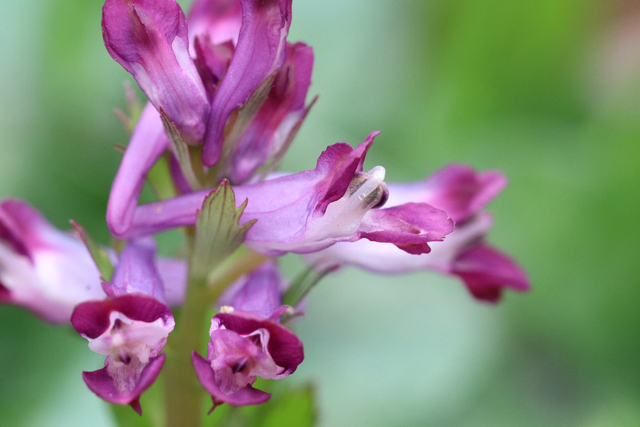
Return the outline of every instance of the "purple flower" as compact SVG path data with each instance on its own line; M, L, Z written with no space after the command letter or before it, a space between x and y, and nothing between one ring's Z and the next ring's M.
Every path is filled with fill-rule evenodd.
M281 255L288 251L306 253L323 249L339 241L354 241L361 238L392 243L403 250L412 253L429 252L428 242L441 240L453 230L453 221L442 211L424 203L409 203L387 209L372 210L384 204L388 195L383 167L376 167L367 173L362 171L363 158L378 132L374 132L355 149L344 143L334 144L320 155L315 169L233 188L237 200L248 199L248 203L240 222L257 221L247 232L245 244L254 250L270 256ZM209 190L193 193L138 207L131 222L119 236L129 238L156 233L170 228L195 224L196 214Z
M307 261L320 269L350 264L376 272L391 274L427 269L458 276L462 279L469 290L477 298L494 302L500 299L502 289L507 288L519 291L529 290L529 281L523 270L512 259L483 242L491 226L491 216L481 210L505 187L506 180L500 172L490 171L476 174L470 166L452 165L437 172L425 180L416 183L400 184L389 183L389 206L400 205L410 200L428 203L445 211L456 221L456 228L444 242L433 244L431 253L413 257L391 245L362 241L351 243L339 243L323 251L305 256Z
M284 64L276 75L268 97L255 117L239 139L232 147L225 173L233 183L241 184L247 181L255 174L257 170L265 165L269 159L275 157L274 162L276 163L288 147L310 108L305 106L305 100L311 81L311 76L313 64L313 52L310 47L302 43L287 44Z
M222 150L225 127L233 111L242 106L270 75L278 70L284 62L286 38L291 21L291 0L240 0L242 8L242 23L239 30L238 39L233 56L225 76L218 87L211 105L211 114L208 124L202 159L205 166L214 166L219 160Z
M34 209L26 203L16 200L4 200L0 205L0 302L21 305L51 323L69 323L74 306L84 301L104 297L105 294L101 287L100 274L90 255L81 241L73 236L56 229Z
M208 116L210 107L204 87L188 50L187 25L183 12L174 0L106 0L103 9L102 27L105 44L111 56L124 68L131 73L157 110L165 113L187 139L195 143L201 143L205 130L205 122Z
M154 263L155 247L151 241L136 241L128 244L123 251L113 276L112 283L102 284L108 296L105 300L84 302L76 307L71 318L74 328L83 336L89 340L89 348L95 352L106 355L105 368L91 372L83 372L83 378L88 387L101 398L113 403L132 406L136 412L141 413L139 397L153 382L158 375L164 362L165 354L160 354L175 323L171 312L166 305L163 284Z
M132 220L147 174L159 158L168 148L170 144L165 134L161 119L152 104L147 104L142 112L123 157L112 185L107 207L106 222L113 234L121 235L126 231L127 225Z
M184 16L173 0L164 0L157 5L150 1L125 4L124 0L108 0L104 11L105 41L112 56L126 68L135 63L139 73L156 75L151 93L141 84L151 101L145 108L135 129L113 184L107 210L107 223L115 235L123 235L133 217L146 174L170 145L158 112L160 108L173 124L193 141L203 128L206 132L203 160L207 167L217 163L225 143L225 158L217 173L235 183L245 183L267 163L265 173L276 166L308 112L304 102L310 83L313 55L310 48L300 43L292 45L285 42L291 17L291 0L259 2L255 0L200 0L195 2L188 19L189 31L189 49L185 48ZM155 45L135 37L137 16L145 13L148 19L145 24L159 40ZM177 188L184 192L191 192L193 184L185 179L172 152L172 170ZM200 85L204 85L211 106L210 115L200 113L201 106ZM245 105L267 79L273 80L264 99L259 96L251 102L256 105ZM257 109L253 118L250 114L243 126L233 112L244 106L247 110ZM143 67L145 57L152 67L163 60L163 67L152 74ZM228 140L223 141L225 126L238 128ZM195 103L197 107L184 114L178 112ZM173 40L172 51L165 49L165 40ZM192 88L192 81L202 79L196 90ZM130 54L125 61L115 50ZM199 73L194 78L191 57ZM167 84L164 74L173 76ZM155 54L159 56L158 62L151 61ZM179 59L177 64L172 55Z
M257 315L277 321L282 313L282 293L286 285L282 276L279 271L275 262L270 261L263 264L251 273L243 277L228 288L218 300L217 305L222 306L231 307L235 310L252 313Z
M271 396L267 393L251 387L258 375L264 379L281 379L294 372L304 358L302 343L292 332L279 324L280 318L288 306L281 306L281 294L283 281L274 262L266 262L252 273L239 280L220 297L221 312L212 319L207 360L193 351L192 358L196 373L202 385L212 396L214 406L226 402L232 405L239 406L263 403Z

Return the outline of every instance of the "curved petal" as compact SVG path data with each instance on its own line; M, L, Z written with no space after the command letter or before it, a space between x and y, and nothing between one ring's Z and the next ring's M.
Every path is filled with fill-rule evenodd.
M213 396L214 406L225 402L235 406L241 406L261 404L270 399L270 394L254 388L250 384L233 393L224 393L218 386L215 380L215 375L210 363L194 351L192 353L192 362L198 379L207 392Z
M444 210L437 209L425 203L408 203L398 206L370 211L366 214L359 229L361 237L378 242L389 242L408 253L416 255L430 252L430 248L427 242L440 241L444 240L445 236L454 230L454 223Z
M141 415L142 411L139 402L139 398L142 393L151 386L159 374L165 360L165 354L161 354L150 361L139 374L135 386L131 388L123 387L122 383L117 378L113 378L108 371L108 367L92 372L82 372L83 379L90 390L94 392L97 396L111 403L123 405L131 405L136 412Z
M484 243L485 236L492 224L490 214L481 213L469 219L453 231L444 241L432 244L430 254L412 255L389 243L381 243L364 240L350 243L338 243L322 251L305 255L305 260L319 270L345 265L352 265L382 274L400 274L423 270L430 270L460 277L474 297L491 302L498 301L504 288L520 291L529 290L529 282L525 272L510 258Z
M107 0L103 8L102 28L105 44L111 56L127 70L131 73L157 110L165 113L187 139L198 144L203 138L205 130L205 123L209 113L209 104L204 87L194 64L189 54L186 20L180 6L173 0Z
M313 65L313 50L301 42L293 45L287 43L286 56L284 64L277 74L268 97L240 139L235 143L231 153L228 175L231 181L237 184L247 182L255 172L266 163L268 159L283 150L290 141L306 114L305 100L311 81L311 73Z
M220 44L230 40L234 46L237 44L242 22L242 8L240 0L195 0L191 6L188 16L189 37L191 42L191 54L195 55L194 39L201 37L205 37L213 44Z
M156 267L155 261L156 249L155 243L152 239L148 238L129 242L125 247L120 255L118 263L113 273L111 284L106 283L103 286L108 295L113 297L121 295L136 293L141 293L152 297L162 303L166 303L164 286Z
M451 273L457 275L462 279L469 290L476 298L496 303L501 297L503 289L507 288L518 291L527 291L530 287L529 280L525 272L508 256L485 244L479 244L461 253L455 260L451 268Z
M208 122L202 157L203 163L207 166L213 166L218 162L221 152L225 127L232 112L242 106L267 78L283 64L285 50L285 41L291 21L291 0L241 0L242 10L242 22L234 55L226 74L219 86L211 105L211 114Z
M111 314L115 312L120 313L133 321L152 323L159 319L168 324L172 322L173 315L167 306L154 298L150 296L141 294L125 294L113 298L109 298L99 301L89 301L79 304L75 309L71 317L71 322L76 331L87 338L94 339L107 332L112 325L112 318Z
M263 318L256 314L245 312L241 312L236 310L231 313L219 313L213 319L218 319L220 328L222 327L241 335L248 335L259 329L263 329L269 332L269 340L267 346L268 353L273 359L277 366L281 367L282 371L277 375L277 379L283 378L293 373L304 358L303 345L296 335L283 326L273 321Z
M279 271L276 263L271 261L263 264L250 274L242 278L227 289L218 300L219 306L231 306L234 310L238 310L253 313L265 318L270 318L274 312L282 306L281 290L283 286L283 278Z
M164 133L164 129L159 114L149 102L144 109L135 128L112 185L107 207L107 223L112 233L116 235L122 234L130 227L144 183L146 176L155 163L169 146L169 141Z
M463 221L477 213L498 195L506 185L506 178L498 171L475 172L473 168L465 165L452 164L434 173L423 181L408 183L388 183L390 196L386 206L390 207L411 202L427 203L445 211L457 222Z
M57 323L68 323L75 306L81 302L104 297L105 293L101 288L100 273L83 243L78 239L53 227L40 213L24 202L16 200L4 200L0 205L0 302L15 304L24 307L50 322Z
M254 219L259 220L249 230L246 237L246 244L256 251L270 255L279 255L287 251L306 252L321 249L341 240L357 240L357 226L367 210L372 208L382 196L381 186L385 171L380 168L374 175L360 174L364 157L374 138L379 133L375 132L368 136L367 140L354 149L347 144L341 143L330 146L319 158L315 169L270 180L234 188L236 200L248 199L248 203L240 222L245 223ZM180 226L194 224L197 210L201 208L204 199L211 189L137 207L131 228L124 233L114 233L120 237L130 238L153 233ZM341 227L338 221L346 210L350 210L349 227ZM348 191L353 181L357 184L352 191Z

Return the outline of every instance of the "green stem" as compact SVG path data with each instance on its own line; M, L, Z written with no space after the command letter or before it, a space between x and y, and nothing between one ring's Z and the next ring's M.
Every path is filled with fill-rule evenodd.
M202 413L203 391L192 368L191 355L192 350L201 351L207 334L207 313L211 307L204 297L205 286L190 282L188 288L186 299L175 329L171 335L167 347L167 359L163 369L165 393L165 404L167 412L167 426L172 427L189 426L198 427L201 423Z
M196 376L192 366L191 355L192 349L206 355L206 343L209 336L208 331L211 319L210 314L214 303L225 289L242 275L250 272L267 259L264 255L242 249L238 253L231 256L207 277L189 277L189 281L184 305L166 347L167 358L163 370L165 394L165 403L168 427L197 427L201 425L203 414L202 406L205 393Z

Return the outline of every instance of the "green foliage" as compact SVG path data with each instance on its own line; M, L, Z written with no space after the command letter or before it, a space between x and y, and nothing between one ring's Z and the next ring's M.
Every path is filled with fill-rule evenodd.
M315 425L316 415L316 411L314 403L314 392L312 386L308 386L290 390L275 398L273 403L260 408L261 415L254 420L256 422L255 426L262 427L275 427L286 426L309 427Z
M250 221L242 225L237 224L246 205L246 201L236 208L234 193L228 181L224 180L204 201L202 209L198 213L196 225L196 233L189 272L190 278L197 281L202 280L208 281L208 276L239 248L243 241L246 233L256 220Z
M234 427L281 427L285 426L298 427L311 427L316 424L317 412L315 405L316 398L314 388L310 385L304 385L293 387L274 385L272 381L268 382L259 380L259 389L273 387L271 399L265 403L257 406L235 407L224 405L217 407L209 417L207 426Z

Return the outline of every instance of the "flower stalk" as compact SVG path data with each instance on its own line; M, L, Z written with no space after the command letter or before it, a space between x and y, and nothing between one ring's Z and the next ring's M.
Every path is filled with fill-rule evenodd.
M195 232L186 234L194 236L189 239L190 250L188 279L186 295L177 327L172 335L169 345L164 384L168 426L200 426L202 414L203 390L193 370L191 351L199 351L203 350L214 304L226 288L244 275L250 273L268 258L264 256L240 247L246 233L253 223L237 225L245 205L236 208L234 194L228 183L222 182L205 200L197 216Z

